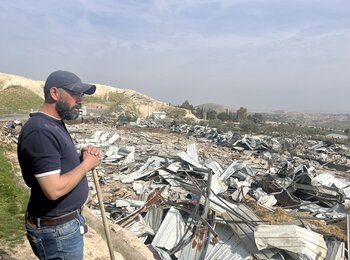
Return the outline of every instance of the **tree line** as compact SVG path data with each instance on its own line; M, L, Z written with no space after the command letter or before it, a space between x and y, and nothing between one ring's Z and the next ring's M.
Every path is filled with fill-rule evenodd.
M198 118L204 120L199 124L205 124L210 127L214 127L224 132L231 131L239 131L245 133L268 134L270 135L283 134L291 135L290 134L315 136L328 134L332 131L319 128L320 127L313 127L302 125L296 123L276 122L271 124L266 122L265 114L259 113L248 113L248 108L242 107L235 111L231 111L228 109L224 112L219 113L213 109L206 109L204 106L196 108L187 101L187 100L177 107L180 107L189 110ZM350 136L350 130L346 129L344 132Z
M265 122L265 120L262 114L257 113L251 114L248 115L248 109L244 107L240 107L237 111L232 111L228 109L227 108L225 112L220 112L219 114L216 110L212 109L208 109L203 106L195 108L195 107L188 102L188 100L185 100L179 107L186 109L192 112L196 117L200 119L213 120L217 119L224 122L241 122L246 120L250 120L254 123L260 124Z

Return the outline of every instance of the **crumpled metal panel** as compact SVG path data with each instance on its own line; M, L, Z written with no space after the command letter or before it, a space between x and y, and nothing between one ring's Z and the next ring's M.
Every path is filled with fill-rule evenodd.
M159 157L153 156L147 160L147 162L136 171L127 175L120 175L119 177L122 183L132 183L133 181L143 177L149 175L162 167L162 162L164 162L164 159Z
M327 249L327 254L326 259L329 260L345 260L345 243L343 242L341 242L333 238L329 238L326 242L328 250Z
M114 142L118 140L120 137L121 136L117 133L116 132L113 136L108 139L108 144L110 145L114 144Z
M168 250L172 249L181 239L183 237L184 233L185 224L181 215L179 211L173 207L172 206L169 210L162 223L152 242L152 245L160 248L164 248Z
M340 189L345 193L346 197L350 198L350 182L347 182L349 181L339 179L328 173L323 173L313 178L312 183L315 184L319 183L325 186L330 187L333 185Z
M195 233L193 237L189 243L181 250L179 255L178 260L189 260L187 259L196 260L200 260L204 259L205 253L206 253L209 236L208 228L205 226L197 226L194 232Z
M228 166L224 173L223 173L219 176L221 180L225 180L232 176L234 176L240 179L246 180L245 179L249 176L255 176L255 174L253 170L248 166L247 166L245 162L239 161L235 161L229 166Z
M257 246L259 250L270 248L276 248L284 250L297 254L302 257L306 256L309 259L313 260L324 259L327 253L327 247L322 235L310 230L293 225L258 225L255 230L254 235L255 241Z
M197 168L203 168L203 166L199 163L197 162L185 152L181 152L177 154L182 160Z
M228 225L239 238L250 252L252 254L258 259L264 260L267 259L273 259L273 257L280 250L273 249L269 249L259 250L256 245L254 239L254 231L255 229L261 221L248 207L242 204L237 207L233 208L231 212L224 212L222 215L223 219L228 223Z
M218 260L216 259L225 260L243 260L253 256L250 253L245 247L241 240L235 235L231 229L227 228L227 225L222 224L218 224L215 228L215 230L218 235L219 240L217 244L209 243L207 251L205 258L207 260Z
M195 162L200 163L199 160L197 148L195 143L187 145L187 149L186 152Z
M160 226L161 226L163 215L163 208L161 207L156 207L155 205L151 205L147 212L147 213L144 218L145 222L156 232L158 231Z
M215 175L219 176L224 172L220 164L213 160L210 160L205 162L205 166L213 171Z

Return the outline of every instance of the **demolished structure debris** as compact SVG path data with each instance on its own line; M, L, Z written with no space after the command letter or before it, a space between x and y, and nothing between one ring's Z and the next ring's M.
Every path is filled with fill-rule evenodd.
M349 146L328 142L321 142L294 137L240 135L232 132L222 133L214 128L186 125L167 125L168 129L157 124L139 120L132 126L115 128L112 124L98 123L95 119L93 128L90 122L68 126L78 149L88 144L93 144L101 149L104 155L102 163L98 170L101 185L104 192L106 210L109 220L133 232L149 249L157 259L316 259L345 259L346 252L345 243L347 239L345 228L338 226L346 223L347 211L344 204L350 193L350 182L346 172L350 169ZM88 176L91 192L88 205L99 215L92 176ZM11 133L11 128L4 137L15 142L16 132ZM278 216L274 219L268 219L274 215ZM94 129L94 133L87 130Z

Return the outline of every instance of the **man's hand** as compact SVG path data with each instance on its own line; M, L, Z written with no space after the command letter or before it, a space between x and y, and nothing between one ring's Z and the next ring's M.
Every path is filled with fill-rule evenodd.
M100 163L101 151L97 148L91 145L86 146L88 147L83 147L82 150L82 160L87 163L90 167L90 169L96 168L99 164Z

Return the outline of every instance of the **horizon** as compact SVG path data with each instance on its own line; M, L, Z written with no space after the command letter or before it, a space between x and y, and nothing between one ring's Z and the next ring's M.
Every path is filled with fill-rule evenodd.
M251 111L309 111L331 113L349 113L348 98L350 94L350 74L346 71L350 66L350 2L343 0L330 1L322 0L287 0L282 2L277 0L194 0L190 1L158 0L138 2L128 1L93 0L51 1L16 0L3 2L0 12L0 31L2 38L0 45L0 71L38 80L45 80L51 72L60 69L72 71L85 82L95 83L134 90L164 102L179 105L188 100L192 105L213 103L236 107L245 107Z
M265 113L270 114L279 113L283 114L286 113L291 114L295 113L308 114L314 114L335 115L350 115L350 111L334 111L332 112L319 110L319 111L313 110L315 111L308 111L286 110L281 109L271 110L252 110L251 108L242 106L238 107L231 106L227 106L219 103L211 103L193 104L189 103L195 108L203 106L220 106L219 110L228 109L229 111L236 112L241 107L247 108L249 114L250 113ZM7 73L3 72L0 71L0 74L6 74L25 78L31 80L38 81L42 81L43 83L43 80L37 79L32 79L24 76L11 73ZM168 103L174 106L178 106L182 105L183 101L181 104L174 104L160 100L156 99L156 100L161 102ZM101 84L97 82L93 83L95 84L102 85L107 87L116 88L118 87L114 86L113 86ZM137 93L144 95L146 94L139 92L138 92ZM154 97L148 96L149 97L153 99L155 99Z

